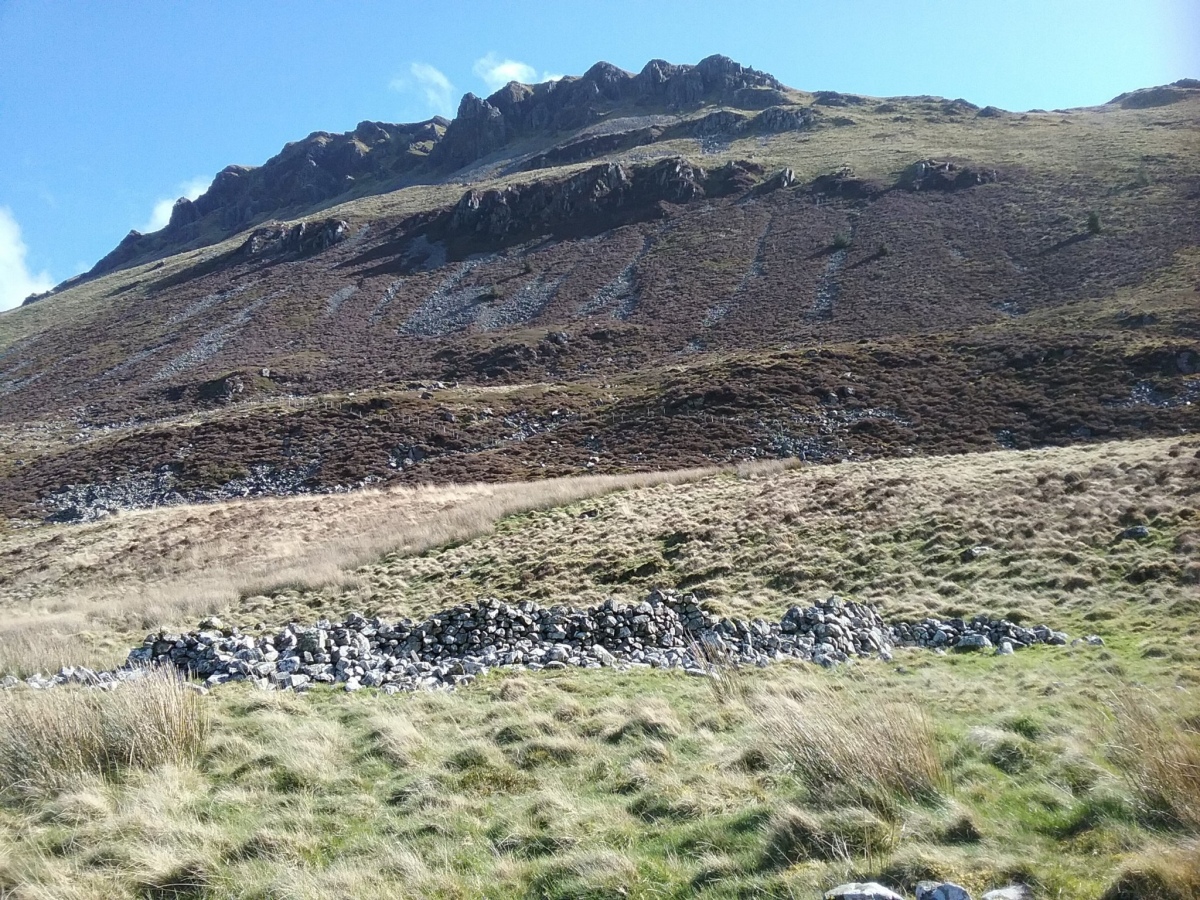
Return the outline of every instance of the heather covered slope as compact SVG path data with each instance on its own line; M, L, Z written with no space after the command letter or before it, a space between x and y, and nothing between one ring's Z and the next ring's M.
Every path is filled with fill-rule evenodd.
M703 76L690 68L665 70L662 90L600 67L556 92L513 85L486 101L471 98L428 153L429 179L396 190L281 206L304 221L247 220L249 231L97 277L0 317L0 510L9 517L87 517L112 508L263 493L323 491L380 482L474 480L700 465L766 455L822 459L1019 447L1180 432L1196 426L1197 276L1200 93L1187 83L1081 111L1016 113L932 98L872 98L793 91L736 64L708 63ZM580 85L610 83L602 102L583 103ZM300 157L293 146L262 172Z

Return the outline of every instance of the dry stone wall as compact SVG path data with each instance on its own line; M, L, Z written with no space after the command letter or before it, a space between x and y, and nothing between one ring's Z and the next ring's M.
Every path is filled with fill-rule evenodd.
M155 632L130 653L125 667L113 673L95 673L85 669L65 669L53 678L28 679L35 686L71 682L113 683L149 666L170 665L213 686L232 681L249 681L265 689L306 690L317 684L339 685L351 691L371 686L388 692L459 687L496 667L519 667L529 670L602 667L679 669L691 675L706 676L725 666L764 666L779 660L803 660L829 668L857 657L889 657L896 646L1007 653L1036 644L1066 644L1066 635L1044 626L1029 628L985 617L887 624L874 607L832 597L807 608L793 606L777 621L720 617L703 609L694 596L654 590L642 603L625 605L611 600L592 608L542 607L529 601L511 605L492 598L446 610L423 621L389 621L352 614L339 623L322 620L308 627L292 623L274 634L248 635L213 618L202 622L200 630L187 633Z

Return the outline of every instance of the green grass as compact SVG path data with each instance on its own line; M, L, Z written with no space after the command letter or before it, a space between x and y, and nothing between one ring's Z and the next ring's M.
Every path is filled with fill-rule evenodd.
M212 727L197 757L149 770L85 776L0 811L0 885L11 884L19 896L52 895L69 883L77 897L195 896L199 897L416 896L465 897L804 897L847 878L877 878L911 891L914 881L929 874L952 878L977 891L1020 877L1055 897L1095 897L1144 854L1186 853L1188 827L1149 816L1109 751L1111 736L1082 697L1121 689L1095 648L1038 648L1013 657L954 660L912 652L889 663L863 662L830 674L793 664L745 673L749 699L720 701L704 681L670 673L570 672L492 675L460 693L388 696L317 691L307 696L257 694L235 686L202 699ZM945 769L933 789L915 796L901 784L883 786L867 777L871 797L855 791L852 770L826 783L778 749L778 718L763 713L762 702L794 696L850 726L854 711L920 702L928 723L930 745ZM1016 774L990 750L995 740L1025 742L1027 761ZM1130 659L1137 681L1164 689L1180 679L1141 660ZM1041 724L1026 721L1033 703Z

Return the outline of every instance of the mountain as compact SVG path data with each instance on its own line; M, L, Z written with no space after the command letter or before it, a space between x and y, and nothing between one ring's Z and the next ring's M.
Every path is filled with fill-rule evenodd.
M829 91L803 92L721 56L690 67L653 61L635 75L601 62L580 76L537 85L510 84L486 99L465 95L455 118L402 125L363 123L347 134L313 133L258 167L228 166L196 201L180 200L162 232L130 235L88 273L0 319L0 515L79 522L121 508L248 495L344 490L366 484L538 477L586 471L628 471L777 456L817 461L1031 447L1196 430L1200 405L1200 82L1132 91L1096 108L1018 113L935 97L872 98Z

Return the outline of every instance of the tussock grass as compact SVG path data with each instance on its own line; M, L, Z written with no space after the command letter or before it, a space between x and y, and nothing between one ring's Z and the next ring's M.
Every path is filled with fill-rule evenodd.
M0 795L18 799L32 799L72 786L82 777L115 775L130 769L151 768L164 763L187 761L197 753L206 732L206 721L199 697L172 672L156 671L110 691L78 688L10 692L0 706Z
M1200 895L1200 843L1193 843L1174 848L1149 851L1128 862L1102 896L1102 900L1193 900Z
M1200 716L1181 722L1142 692L1120 696L1112 701L1113 723L1113 756L1146 810L1153 814L1161 814L1179 826L1200 831Z
M871 860L886 858L896 846L897 831L867 810L840 810L821 818L804 809L789 806L777 812L769 823L765 863L784 867L812 859L849 862L856 857L864 856Z
M922 709L912 704L898 703L881 704L862 698L850 700L826 685L815 683L805 686L801 695L763 694L755 699L753 707L766 741L782 764L796 772L814 794L821 796L847 796L861 802L888 805L888 797L898 796L912 800L932 797L945 790L946 782L932 724Z

